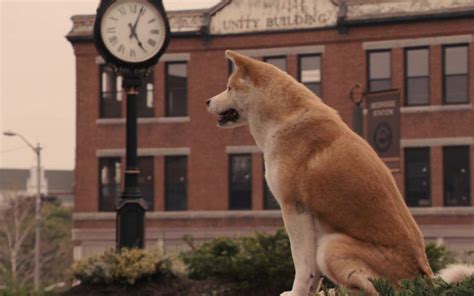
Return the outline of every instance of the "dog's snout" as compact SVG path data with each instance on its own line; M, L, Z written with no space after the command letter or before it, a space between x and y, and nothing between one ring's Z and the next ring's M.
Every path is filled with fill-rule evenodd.
M209 106L211 101L209 98L206 102L206 105Z

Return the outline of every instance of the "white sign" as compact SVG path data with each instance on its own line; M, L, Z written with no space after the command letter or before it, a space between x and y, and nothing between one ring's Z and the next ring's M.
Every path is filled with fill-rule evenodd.
M320 82L321 80L321 76L319 68L314 70L306 70L302 71L301 76L301 82L305 83L310 82Z
M335 26L337 21L337 14L338 8L331 1L325 0L234 0L211 17L211 34L215 35L228 34L248 33L255 32L281 31L299 29L305 29Z

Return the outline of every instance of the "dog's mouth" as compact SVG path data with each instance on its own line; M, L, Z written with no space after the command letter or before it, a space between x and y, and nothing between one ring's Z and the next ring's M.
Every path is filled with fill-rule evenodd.
M236 109L232 108L218 114L218 123L219 125L223 125L229 122L236 122L238 121L240 117L239 113Z

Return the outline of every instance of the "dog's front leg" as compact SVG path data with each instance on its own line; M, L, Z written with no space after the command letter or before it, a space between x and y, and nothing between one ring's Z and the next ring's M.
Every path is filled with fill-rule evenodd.
M291 246L291 250L295 268L295 278L291 291L282 293L281 296L306 296L314 290L319 281L321 274L317 266L316 251L317 253L317 242L318 226L315 217L301 204L293 205L282 205L282 214L286 230L289 236Z

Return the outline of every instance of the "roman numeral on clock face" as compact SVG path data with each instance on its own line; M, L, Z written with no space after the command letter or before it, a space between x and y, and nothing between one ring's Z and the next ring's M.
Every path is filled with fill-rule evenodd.
M125 7L119 7L118 10L122 15L126 15L126 11Z
M136 57L136 53L135 53L134 49L130 49L130 53L129 51L130 57Z
M149 45L151 45L153 47L158 43L156 41L152 39L148 39L148 41L147 41Z
M116 45L118 41L118 37L117 36L113 36L108 39L109 41L112 45Z
M108 28L107 29L107 33L114 34L116 33L116 28L114 27L110 27Z
M129 5L130 12L135 14L136 12L137 14L137 5Z
M159 30L155 29L154 29L149 32L152 34L159 34Z
M126 53L125 52L125 47L121 44L118 49L118 52L122 54Z

